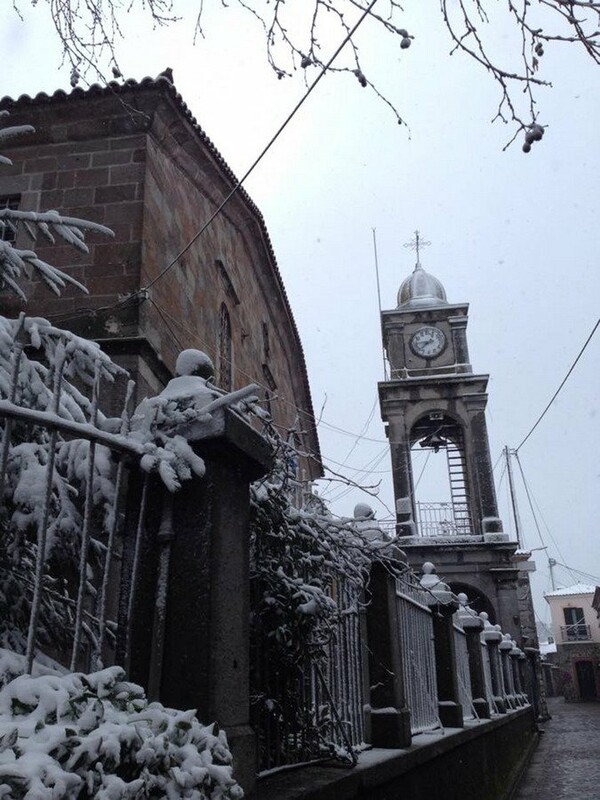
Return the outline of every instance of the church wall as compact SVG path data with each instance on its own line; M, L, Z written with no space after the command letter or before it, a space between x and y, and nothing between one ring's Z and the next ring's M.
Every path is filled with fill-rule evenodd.
M2 101L11 113L10 124L33 124L37 133L23 137L2 151L13 159L13 166L0 169L0 196L19 195L21 210L52 210L107 225L115 232L114 238L87 233L88 255L64 244L48 247L40 240L34 244L39 256L86 284L89 295L67 286L59 298L38 281L26 284L27 305L8 296L0 298L0 312L13 317L21 311L51 318L54 323L99 341L117 362L129 361L142 393L159 391L171 374L178 351L186 346L204 349L215 360L221 304L225 304L230 316L233 351L233 388L257 381L282 399L271 402L276 421L283 426L293 426L300 407L300 427L308 432L303 448L319 454L302 352L291 314L276 273L277 269L260 213L245 196L238 195L183 258L152 291L151 298L162 311L147 298L104 311L143 286L180 251L212 213L232 186L232 177L216 150L207 143L181 110L172 87L159 80L150 89L135 87L125 95L98 88L50 98L44 95L27 102ZM305 464L310 476L320 473L318 461ZM32 243L20 233L16 246L31 247Z

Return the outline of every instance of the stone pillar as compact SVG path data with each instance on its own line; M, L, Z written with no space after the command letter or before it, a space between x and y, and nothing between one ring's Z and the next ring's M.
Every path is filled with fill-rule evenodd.
M423 567L423 575L420 582L422 587L428 592L428 604L432 613L434 645L438 694L438 711L443 727L463 727L463 713L459 695L456 650L453 622L453 615L460 608L448 585L441 581L435 573L435 566L430 562L424 562Z
M513 565L505 567L497 567L493 573L496 592L496 605L498 616L498 622L503 630L510 634L511 638L518 639L520 635L520 622L518 584L517 585L518 571Z
M449 317L448 321L450 325L455 358L458 365L457 370L460 373L468 373L472 371L469 361L469 356L466 332L468 318L465 314L464 316L459 316Z
M130 636L126 666L130 679L150 689L154 697L169 707L196 709L201 722L215 722L226 731L234 759L235 775L247 794L253 792L256 769L255 736L249 724L249 626L250 604L249 569L249 484L267 472L271 464L270 446L255 430L227 409L214 413L211 436L193 442L194 451L206 461L206 476L186 481L174 497L154 478L141 543L139 568L128 620L121 612L120 624L129 624ZM126 532L123 557L123 574L132 570L135 527Z
M397 530L398 536L412 536L417 535L415 520L415 513L412 468L410 449L410 445L403 415L400 412L389 421L388 433L390 441L394 492L396 506Z
M515 698L520 706L526 705L527 701L522 689L520 671L519 667L521 652L516 646L513 641L513 648L509 654L512 672L514 689L515 691Z
M487 697L482 649L480 638L484 625L483 620L474 615L461 615L461 623L466 635L469 663L469 668L473 700L473 705L479 718L489 718L491 714Z
M489 623L488 616L484 611L481 616L484 621L484 628L483 635L488 648L490 663L490 667L493 699L499 713L506 713L506 705L504 695L499 652L498 649L499 645L502 640L502 634L496 628Z
M453 620L453 615L459 605L453 601L445 604L439 603L430 606L432 613L437 684L438 688L438 707L440 719L444 727L458 728L463 726L463 713L459 693Z
M506 702L509 707L515 708L517 704L516 702L511 663L510 654L513 648L513 645L509 634L504 634L503 638L498 647L499 652L504 685Z
M525 703L530 703L528 691L527 659L527 658L524 652L520 650L520 654L517 662L517 666L522 694Z
M540 721L545 721L551 717L548 710L543 680L540 653L537 648L532 648L526 647L525 652L527 657L531 680L529 684L530 689L529 694L530 701L533 705L536 718Z
M405 748L411 745L410 713L407 705L401 658L398 614L396 598L396 580L382 563L375 563L372 568L369 582L370 598L366 616L368 649L369 647L368 665L370 681L369 712L367 716L367 728L370 732L370 742L374 747L391 748Z
M471 439L471 468L470 475L476 482L479 503L478 514L473 514L474 522L479 518L479 522L484 539L488 541L508 541L508 536L503 533L502 523L498 516L498 510L491 457L484 409L487 399L487 395L479 395L466 401L469 416Z

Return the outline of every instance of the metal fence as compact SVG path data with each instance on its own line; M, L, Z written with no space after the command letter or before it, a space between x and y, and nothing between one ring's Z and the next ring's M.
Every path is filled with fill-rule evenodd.
M454 631L457 673L460 702L463 712L463 719L473 719L476 715L474 710L469 663L469 656L466 635L455 614Z
M284 766L338 755L354 761L354 749L365 741L364 711L363 664L359 593L341 578L331 589L340 610L338 620L331 632L331 638L324 648L314 648L295 661L278 659L277 652L262 635L260 629L254 631L251 658L251 722L258 737L258 773Z
M10 347L10 363L0 362L3 398L0 402L1 447L0 456L0 512L3 528L0 543L0 569L22 577L22 601L29 611L25 651L27 672L31 672L40 643L56 660L72 670L98 668L113 650L116 623L109 612L116 576L117 543L127 472L139 465L140 447L125 437L130 425L134 384L129 382L122 414L114 432L100 426L102 391L119 370L92 342L76 341L41 321L22 317L17 321L3 320L4 353ZM53 641L50 629L53 620L60 623L62 642ZM134 568L127 591L133 591L137 573ZM34 348L38 360L29 359L27 347ZM140 507L138 528L143 524L144 503Z
M411 714L411 730L413 734L435 729L441 727L438 712L438 702L432 617L432 613L426 603L428 595L420 586L414 574L409 572L396 580L396 597L399 627L398 634L401 644L403 674L408 706Z
M435 537L467 535L472 533L469 520L470 511L467 504L447 502L432 502L418 501L416 505L418 532L421 537Z

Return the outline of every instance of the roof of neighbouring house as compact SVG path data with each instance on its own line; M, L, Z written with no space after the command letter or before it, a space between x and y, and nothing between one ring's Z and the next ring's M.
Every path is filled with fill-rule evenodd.
M579 583L566 587L561 587L551 592L545 593L544 598L589 594L593 595L596 589L595 585Z

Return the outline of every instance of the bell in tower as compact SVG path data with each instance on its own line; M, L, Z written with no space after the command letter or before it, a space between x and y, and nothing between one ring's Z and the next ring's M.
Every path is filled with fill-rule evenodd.
M380 407L390 445L398 542L415 569L426 561L433 561L446 582L457 592L464 591L471 597L479 597L482 610L521 640L516 592L516 567L511 560L517 546L504 532L498 512L485 416L488 375L474 373L470 363L467 341L468 303L449 303L443 284L421 266L420 252L425 244L418 233L410 245L417 253L415 269L400 285L397 308L381 312L383 342L390 368L390 379L379 384ZM417 501L412 456L425 451L445 461L447 501Z

